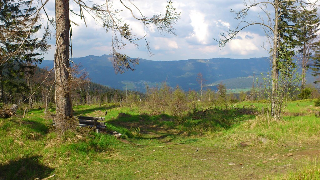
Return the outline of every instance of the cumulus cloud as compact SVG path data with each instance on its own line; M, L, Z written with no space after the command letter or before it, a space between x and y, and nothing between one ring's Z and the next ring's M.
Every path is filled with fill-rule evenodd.
M208 24L205 20L205 15L199 11L193 10L192 12L191 10L190 17L191 21L191 25L193 28L193 35L192 33L191 37L196 37L199 42L203 44L207 44L208 32Z
M220 26L220 24L225 27L228 28L232 27L230 25L230 23L222 21L223 20L218 20L217 23L218 21L218 26Z
M207 54L214 53L218 51L219 49L219 47L217 46L212 45L210 46L205 46L197 49L201 52Z
M179 47L176 41L172 40L168 39L170 38L157 37L153 42L154 46L154 49L157 50L167 50L178 49Z
M114 7L122 10L121 15L123 22L127 22L137 37L145 37L150 45L153 56L150 56L146 47L146 43L143 38L138 43L138 47L127 42L127 46L120 51L132 57L138 57L153 60L180 60L185 59L200 58L204 59L217 57L246 58L267 55L267 53L261 46L265 40L263 32L259 26L246 29L246 32L241 32L237 38L229 43L225 48L219 48L215 39L219 39L220 32L225 32L229 29L233 29L238 25L238 21L234 20L235 14L230 12L230 9L239 10L243 8L243 2L238 0L200 0L196 1L176 0L172 3L181 14L179 21L174 25L176 36L158 32L156 27L151 25L146 28L132 17L131 12L126 10L118 1L113 1ZM89 18L87 20L87 28L79 17L72 16L72 20L80 24L80 26L72 26L73 30L73 54L78 57L80 56L109 54L111 51L111 45L112 33L108 33L102 28L101 23ZM164 14L167 0L154 0L152 1L138 0L131 1L136 4L140 9L143 14L150 17L154 14ZM48 9L51 17L54 17L54 3L51 0ZM52 50L44 57L47 59L53 59L54 45L52 41ZM132 8L139 19L140 13L131 5L129 1L124 1ZM98 0L94 2L100 4L105 3L105 0ZM71 8L78 8L77 5L72 5Z
M256 52L266 51L262 48L263 44L266 40L266 37L261 36L258 34L253 33L249 32L241 32L237 35L242 38L238 38L230 41L226 48L230 50L229 55L235 54L244 56L251 55L252 57L256 57L254 55L258 53ZM267 55L266 52L265 52L261 54Z

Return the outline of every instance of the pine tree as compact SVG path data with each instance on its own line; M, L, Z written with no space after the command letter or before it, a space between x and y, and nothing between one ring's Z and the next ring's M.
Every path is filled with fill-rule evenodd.
M296 35L297 43L299 58L301 64L302 72L302 76L301 89L304 89L306 84L306 71L308 70L310 62L315 53L315 50L318 49L318 45L314 43L318 36L317 34L319 31L320 22L320 18L318 14L318 7L313 4L309 4L301 2L299 11L295 13L294 19L296 24L295 23Z
M0 72L0 79L2 99L5 103L5 89L16 92L25 91L24 83L20 80L24 77L24 73L32 68L31 63L41 62L43 58L39 57L41 51L46 51L48 47L46 40L49 34L48 34L47 30L42 39L40 39L32 36L41 29L41 25L38 23L39 19L39 15L36 8L33 6L32 1L14 0L1 0L0 3Z

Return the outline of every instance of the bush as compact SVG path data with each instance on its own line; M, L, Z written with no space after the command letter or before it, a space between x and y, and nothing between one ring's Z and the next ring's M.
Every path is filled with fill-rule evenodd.
M311 92L312 92L310 88L305 88L305 90L304 88L298 96L300 99L309 99L311 96Z
M320 98L318 98L315 102L315 106L318 107L320 106Z
M169 105L170 109L170 113L174 116L181 117L185 114L184 113L188 111L187 99L185 94L183 90L178 87L177 87L174 92L173 92L171 101Z

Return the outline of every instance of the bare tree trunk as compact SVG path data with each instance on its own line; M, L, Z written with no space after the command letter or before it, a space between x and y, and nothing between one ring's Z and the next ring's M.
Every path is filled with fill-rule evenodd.
M278 81L279 73L277 61L278 45L278 29L279 23L278 25L279 19L279 0L276 0L274 1L275 5L275 20L273 44L272 63L272 71L271 75L272 81L271 108L271 114L273 118L278 119L280 116L279 103Z
M44 102L45 106L45 108L44 113L47 114L48 112L48 102L49 94L50 90L46 88L44 88L42 92L42 101Z
M30 80L30 75L28 74L26 78L27 78L27 86L28 86L30 90L29 101L28 99L29 109L32 109L33 107L33 102L32 95L33 97L32 93L33 95L33 91Z
M4 91L4 87L3 83L4 85L2 74L2 72L0 72L0 78L1 92L1 97L3 104L6 104L5 96Z
M86 104L90 104L90 95L88 91L86 93Z
M203 90L203 80L201 78L201 84L200 82L201 87L200 94L200 99L202 102Z
M307 60L307 56L306 58L307 54L306 51L307 51L306 47L306 43L304 42L303 52L302 63L302 76L301 87L302 91L305 87L306 83L306 70Z
M55 65L55 92L56 108L56 112L55 123L58 131L64 132L68 128L67 124L68 118L73 117L72 110L72 105L71 100L69 83L70 79L70 75L69 70L70 70L69 57L69 30L70 26L69 15L69 0L56 0L55 2L56 34L56 51L54 61Z
M1 97L3 105L7 104L6 103L6 99L4 89L4 80L2 74L2 67L0 70L0 79L1 93ZM2 62L2 58L0 61L1 62Z

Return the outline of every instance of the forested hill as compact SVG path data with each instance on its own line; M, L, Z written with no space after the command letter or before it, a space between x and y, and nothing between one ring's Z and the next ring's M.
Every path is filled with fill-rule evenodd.
M114 88L121 89L125 89L126 87L131 90L141 91L145 91L147 85L151 87L159 85L165 81L169 86L174 87L178 85L185 90L199 90L200 86L197 80L198 72L202 74L205 80L205 84L212 88L220 82L224 83L228 89L240 89L251 88L254 74L257 78L261 73L269 73L270 65L269 59L265 57L261 58L241 59L216 58L210 59L196 59L173 61L155 61L140 59L139 65L135 66L135 71L128 71L122 74L116 74L112 64L109 60L107 55L97 56L90 55L90 56L78 58L73 58L73 62L77 64L81 64L83 68L87 71L92 82L98 83L104 85ZM39 67L53 67L53 61L43 61Z

